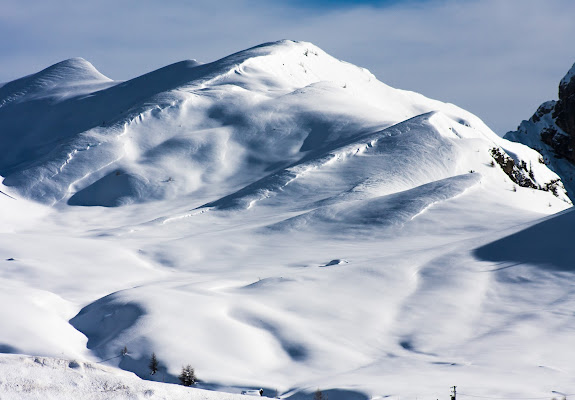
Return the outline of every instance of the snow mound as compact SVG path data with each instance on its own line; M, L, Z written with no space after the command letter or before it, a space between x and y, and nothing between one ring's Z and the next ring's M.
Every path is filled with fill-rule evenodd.
M462 194L466 190L479 182L481 178L479 174L469 174L445 179L426 184L401 192L362 201L352 201L335 205L325 206L271 226L274 230L278 229L299 230L309 227L315 229L322 229L322 225L334 225L341 229L356 229L365 230L366 227L373 226L379 230L383 227L399 227L415 218L427 209L435 204L455 197ZM330 235L334 235L333 230L323 227Z
M48 96L59 91L70 90L74 87L84 85L111 82L109 78L100 73L92 64L82 58L72 58L53 65L37 73L7 83L0 87L0 108L4 107L13 102L19 102L28 101Z

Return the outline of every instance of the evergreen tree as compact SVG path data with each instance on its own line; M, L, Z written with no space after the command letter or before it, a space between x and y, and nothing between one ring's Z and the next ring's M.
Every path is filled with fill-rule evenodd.
M327 394L325 397L323 394L319 388L318 388L314 394L314 400L327 400Z
M157 372L159 367L159 363L155 354L156 353L152 353L152 354L149 365L150 373L152 375L153 375Z
M182 371L178 378L184 386L190 386L194 385L197 381L194 370L189 363L186 367L182 367Z

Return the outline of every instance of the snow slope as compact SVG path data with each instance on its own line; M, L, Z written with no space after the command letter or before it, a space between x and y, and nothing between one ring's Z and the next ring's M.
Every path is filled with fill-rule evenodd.
M522 245L550 246L541 237L566 238L572 232L565 213L548 221L554 227L533 235L530 227L543 217L572 207L560 178L539 161L539 152L496 136L479 118L455 106L387 86L365 70L335 59L310 43L283 41L258 46L207 64L186 60L125 82L109 81L84 60L71 60L0 87L0 175L4 176L0 197L0 282L1 320L12 322L0 328L0 352L62 359L104 363L150 379L175 383L182 365L192 364L202 382L200 387L238 393L259 388L288 399L310 398L319 387L333 400L408 396L441 398L455 383L465 395L504 397L549 397L551 389L571 393L573 369L568 350L575 327L569 311L575 306L569 268L547 268L547 259L516 255ZM152 351L159 357L161 373L151 376L147 367ZM30 361L19 356L6 356L25 371ZM527 229L509 248L504 236ZM139 397L146 384L139 382L134 389ZM98 387L99 383L87 383L83 390ZM118 357L125 345L129 355Z

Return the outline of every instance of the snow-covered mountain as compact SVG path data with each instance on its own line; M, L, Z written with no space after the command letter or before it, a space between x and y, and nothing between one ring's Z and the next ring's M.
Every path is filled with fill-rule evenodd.
M575 325L568 310L574 306L568 260L534 256L520 248L526 236L545 247L546 239L561 247L573 213L568 211L543 223L559 227L556 231L536 228L540 218L572 207L560 178L544 164L535 149L497 137L479 118L461 108L384 85L365 69L337 60L310 43L282 41L258 46L207 64L186 60L122 83L106 78L84 59L70 59L0 87L0 175L4 177L0 197L0 301L0 320L0 352L58 358L109 364L149 379L176 382L181 366L193 364L204 388L236 392L263 387L266 395L308 399L318 387L327 392L331 400L396 396L443 397L451 385L460 385L471 395L537 395L568 388L574 370L567 351ZM147 366L153 351L160 361L160 371L151 377ZM502 238L516 233L520 240Z
M310 44L285 41L256 47L208 64L185 60L126 82L116 83L101 74L84 59L72 59L57 64L38 73L9 83L0 88L0 119L5 144L0 159L0 175L5 177L4 184L25 197L51 204L63 202L73 205L94 205L111 206L190 195L213 199L213 187L221 188L222 195L264 178L263 186L274 180L276 189L307 169L319 169L331 159L374 148L367 153L379 152L376 143L412 130L412 126L429 125L429 140L421 135L412 136L433 152L429 157L419 157L425 165L410 165L410 158L399 175L375 157L376 163L346 185L359 184L364 178L390 180L384 185L378 185L379 195L467 172L475 167L473 163L459 162L460 156L449 143L455 139L484 139L482 154L487 162L493 157L485 151L493 148L501 153L500 160L513 159L517 169L505 171L520 185L543 187L555 178L536 166L538 157L527 151L524 159L511 145L500 140L476 117L452 105L430 100L418 94L394 89L379 82L368 71L337 60ZM413 122L385 131L388 127L414 117ZM521 169L521 161L532 166ZM528 177L531 172L544 176Z
M505 135L506 139L525 144L535 149L541 153L546 164L560 176L571 197L575 196L575 71L575 63L559 83L559 99L545 102L541 105L530 119L521 123L516 131L509 132Z

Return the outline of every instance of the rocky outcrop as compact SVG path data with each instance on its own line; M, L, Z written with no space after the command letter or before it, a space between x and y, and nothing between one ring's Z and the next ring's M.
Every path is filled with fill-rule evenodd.
M544 162L561 177L571 198L575 198L575 63L559 84L559 99L555 101L547 101L541 105L529 120L522 122L516 131L509 132L505 135L506 139L522 143L534 148L542 154Z

